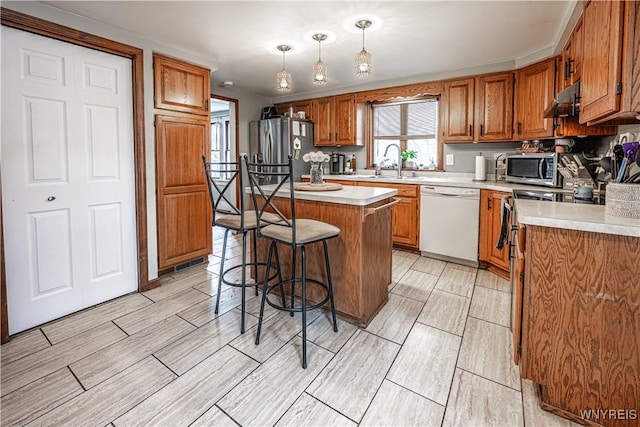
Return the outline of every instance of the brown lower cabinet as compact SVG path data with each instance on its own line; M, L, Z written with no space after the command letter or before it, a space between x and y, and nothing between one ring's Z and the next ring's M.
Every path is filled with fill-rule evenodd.
M526 257L523 301L521 371L522 378L530 379L540 385L543 408L584 424L584 418L605 426L640 426L640 286L638 286L640 274L640 237L634 237L527 225L526 230Z
M415 184L401 184L385 183L366 181L358 181L356 185L361 186L391 188L398 189L398 194L394 197L401 201L393 207L393 244L399 246L414 250L419 250L420 207L420 194L419 190L420 186Z
M210 124L208 118L198 119L189 119L180 117L156 115L156 163L158 262L160 270L212 253L211 209L207 186L202 166L202 156L209 156L209 134Z
M508 278L510 269L509 248L507 244L500 250L496 248L496 244L500 235L502 218L501 213L501 205L503 197L508 196L509 193L484 189L479 193L481 194L480 205L480 217L479 222L480 226L479 241L479 259L481 263L491 271L499 275L504 278Z

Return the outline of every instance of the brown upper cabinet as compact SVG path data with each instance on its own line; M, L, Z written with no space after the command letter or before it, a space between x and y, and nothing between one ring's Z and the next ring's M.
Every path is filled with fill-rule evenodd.
M465 142L478 141L482 142L495 141L508 141L513 139L513 72L483 75L477 77L444 82L440 107L441 115L442 141L447 142Z
M440 106L441 117L440 121L442 141L447 142L470 142L474 140L474 129L475 78L469 78L467 79L448 81L444 83Z
M354 94L348 94L323 98L315 100L312 115L315 125L315 146L337 146L358 145L356 138L356 106Z
M640 87L639 83L640 73L640 3L636 1L592 1L585 4L583 15L583 59L581 83L581 102L580 123L596 124L614 120L624 120L629 123L639 123L635 117L640 111Z
M314 109L312 100L305 101L295 102L290 105L294 108L294 113L305 112L305 120L313 120L313 109Z
M484 75L476 78L476 118L475 123L476 136L475 140L480 142L491 141L509 141L513 139L513 83L514 77L512 72L498 74Z
M581 78L582 73L583 43L583 22L580 17L562 52L561 61L557 78L557 90L558 92L570 86Z
M194 65L159 55L154 54L154 70L155 108L165 110L200 115L209 115L210 83L210 70Z
M516 72L514 136L518 140L552 138L554 134L553 119L544 118L544 111L554 98L555 66L555 59L549 59L521 69Z

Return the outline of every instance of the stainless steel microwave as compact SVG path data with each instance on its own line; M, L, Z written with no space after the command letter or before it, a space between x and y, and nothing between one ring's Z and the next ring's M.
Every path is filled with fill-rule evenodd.
M506 157L506 181L510 182L528 184L552 187L561 187L562 183L557 169L558 163L558 155L555 153L509 153Z

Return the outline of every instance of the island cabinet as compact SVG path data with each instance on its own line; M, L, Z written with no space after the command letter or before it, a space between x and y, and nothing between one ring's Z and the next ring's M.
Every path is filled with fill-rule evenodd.
M623 123L638 123L636 116L640 111L640 42L640 2L629 0L627 1L591 1L586 3L583 13L583 59L582 63L580 123L596 124L614 120Z
M554 134L553 118L544 118L544 111L552 102L554 98L555 80L555 59L549 59L521 69L516 72L515 93L514 138L518 140L552 138Z
M420 205L420 200L419 185L409 184L399 184L364 181L358 181L357 186L388 188L392 188L398 191L396 198L399 199L399 203L393 207L393 241L394 245L401 246L410 249L419 250Z
M315 134L315 146L339 146L358 145L356 137L356 103L354 94L343 95L321 98L314 100L312 117L315 124L314 130Z
M483 266L488 268L491 271L505 278L509 277L510 266L509 253L509 246L505 245L502 249L497 249L496 246L501 232L502 212L502 205L503 197L509 196L509 193L484 189L480 191L481 198L480 201L480 217L479 222L480 226L479 243L479 259Z
M336 310L339 315L361 326L367 325L388 300L388 287L392 279L392 242L391 229L393 198L395 191L349 187L343 190L310 194L315 200L302 199L304 192L296 191L295 209L297 218L314 219L332 224L341 229L339 237L327 240ZM321 242L307 247L307 277L317 279L326 283L326 274L324 263L323 247ZM364 193L388 194L379 200L362 205L349 203L333 203L331 198ZM279 245L278 250L284 278L290 277L292 253L290 247ZM276 197L276 207L286 215L290 215L290 201L288 197ZM326 293L310 285L307 289L307 296L312 301L321 301ZM258 245L258 259L266 259L267 244ZM297 250L297 271L300 271L300 251Z
M585 416L590 421L607 426L638 426L640 418L640 289L638 278L640 274L640 237L531 225L527 224L525 278L523 301L521 370L522 378L530 379L539 384L543 408L583 424Z

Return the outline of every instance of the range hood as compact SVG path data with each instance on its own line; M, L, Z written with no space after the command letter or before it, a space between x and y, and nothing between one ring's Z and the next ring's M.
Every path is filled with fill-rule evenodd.
M579 113L580 101L580 82L578 81L569 87L558 93L552 104L547 107L544 112L544 118L563 117L571 117L575 116Z

